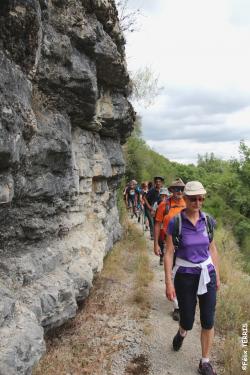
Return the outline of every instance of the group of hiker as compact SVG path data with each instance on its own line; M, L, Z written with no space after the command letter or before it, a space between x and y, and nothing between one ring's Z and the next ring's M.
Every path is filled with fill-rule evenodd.
M209 215L201 210L205 199L206 191L202 184L198 181L183 182L181 178L174 179L168 187L164 187L164 177L156 176L149 190L147 182L143 182L139 188L136 180L132 180L125 189L124 194L127 207L136 215L138 206L142 207L150 233L150 237L154 242L154 253L160 258L160 265L164 264L166 291L167 298L174 303L173 319L179 321L179 328L173 339L173 350L178 351L181 347L188 331L192 329L195 317L197 296L199 301L201 329L201 348L202 354L198 369L199 373L203 375L216 375L209 358L212 346L214 334L214 320L216 301L216 293L220 284L217 251L213 236L216 221Z

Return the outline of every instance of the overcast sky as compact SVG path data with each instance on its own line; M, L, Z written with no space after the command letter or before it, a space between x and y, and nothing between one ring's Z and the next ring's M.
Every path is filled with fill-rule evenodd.
M151 147L171 160L187 163L197 161L197 154L214 152L217 156L227 159L233 156L238 156L239 141L243 138L250 147L250 0L129 0L130 7L134 9L140 8L142 15L139 19L140 29L136 32L127 34L127 58L129 71L133 71L149 65L159 78L159 84L163 89L153 105L146 109L137 106L136 109L142 117L143 129L143 137Z

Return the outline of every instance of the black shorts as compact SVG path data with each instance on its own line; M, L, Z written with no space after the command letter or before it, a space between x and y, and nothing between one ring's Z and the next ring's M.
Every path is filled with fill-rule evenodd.
M197 301L197 293L199 281L199 275L187 273L179 273L177 272L175 276L174 283L178 302L180 311L180 325L183 329L187 330L191 330L193 326L195 316L195 312ZM214 270L209 273L210 277L210 281L207 285L207 293L198 296L199 301L200 313L200 319L202 328L207 329L213 328L214 324L214 319L216 303L216 274Z

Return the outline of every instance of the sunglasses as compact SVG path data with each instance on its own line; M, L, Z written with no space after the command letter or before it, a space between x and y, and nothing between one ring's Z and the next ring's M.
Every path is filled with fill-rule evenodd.
M197 202L195 201L203 202L205 199L205 197L197 196L186 196L190 202Z
M170 189L172 192L183 192L184 188L180 187L174 187Z

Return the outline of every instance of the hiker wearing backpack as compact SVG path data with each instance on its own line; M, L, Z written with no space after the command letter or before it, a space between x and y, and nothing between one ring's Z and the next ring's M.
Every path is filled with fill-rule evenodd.
M132 218L135 214L136 216L137 198L138 196L136 190L136 183L138 183L134 180L131 180L126 190L125 198L127 209L130 210L131 208L131 216Z
M183 209L187 206L183 198L183 192L185 185L182 179L178 178L172 182L168 188L172 195L167 201L160 204L158 208L155 216L154 237L154 251L157 256L160 256L160 265L163 265L164 248L167 228L170 220L173 217ZM173 320L178 321L179 319L179 309L176 297L174 301Z
M148 218L146 217L145 210L145 203L144 198L146 195L148 191L148 183L149 182L145 181L141 183L141 201L143 208L144 218L145 230L148 230L149 228Z
M142 188L142 184L141 187L135 180L136 184L136 189L135 189L137 196L137 208L136 206L137 219L138 223L142 221L143 224L144 220L144 203L143 199L144 191Z
M186 207L185 202L183 199L183 191L185 186L184 182L180 179L175 179L170 185L168 189L173 195L167 200L159 204L155 216L154 239L155 237L154 244L154 251L156 255L160 256L160 249L159 245L158 240L164 241L166 236L167 227L170 219Z
M154 203L158 201L159 197L159 193L160 189L163 185L164 179L162 176L158 176L154 177L154 187L149 190L144 198L145 206L145 213L148 219L149 223L150 230L150 234L152 241L154 238L154 221L155 211L153 208Z
M199 373L203 375L217 375L210 362L209 358L214 336L214 318L216 302L216 292L220 285L217 250L213 237L215 222L213 218L207 214L201 211L202 205L205 198L206 191L201 183L197 181L191 181L186 184L184 191L184 199L186 203L186 208L169 221L166 243L166 253L164 259L166 290L166 295L169 300L173 300L177 295L180 311L180 323L178 331L173 340L173 348L176 352L181 348L184 339L188 331L192 329L194 321L197 298L199 299L201 330L201 347L202 355L198 369ZM174 283L172 277L172 271L174 252L176 253L176 259L173 271L174 279Z
M164 207L169 207L168 205L168 201L171 195L168 188L162 187L160 190L160 197L157 203L156 201L153 207L153 208L155 211L154 233L154 243L157 242L159 247L160 265L164 264L163 263L164 247L164 239L166 238L161 238L161 236L158 236L158 234L156 230L156 226L158 226L158 221L157 223L156 219L158 212L158 208L164 205Z

